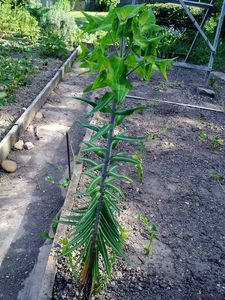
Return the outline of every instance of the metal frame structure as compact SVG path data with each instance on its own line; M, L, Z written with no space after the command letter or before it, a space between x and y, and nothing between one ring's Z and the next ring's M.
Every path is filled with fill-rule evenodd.
M204 26L206 21L213 6L215 1L211 0L209 3L203 2L200 0L193 1L195 0L172 0L168 1L157 1L159 2L168 3L172 3L181 4L181 5L188 16L196 28L197 32L189 50L185 59L184 62L174 62L174 65L186 68L201 70L207 72L208 77L212 69L217 48L219 41L221 31L225 16L225 0L223 0L220 16L215 35L213 43L210 42L210 41L204 32ZM207 66L191 64L187 62L195 46L200 35L203 38L206 44L210 51L210 58ZM189 6L199 7L205 9L205 13L202 20L200 25L196 20L190 10Z

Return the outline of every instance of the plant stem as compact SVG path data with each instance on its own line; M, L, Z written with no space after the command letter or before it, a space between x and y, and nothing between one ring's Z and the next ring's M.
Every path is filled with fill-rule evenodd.
M99 225L101 219L101 215L104 202L105 184L110 166L110 159L112 151L112 145L114 133L115 126L115 122L116 102L113 98L111 113L110 120L111 127L108 136L107 143L107 147L106 145L107 150L104 157L104 166L102 170L102 175L101 173L102 179L99 184L100 188L100 196L98 200L98 204L93 232L92 238L91 247L89 258L89 263L86 280L83 290L84 294L83 300L91 300L92 282L92 277L94 259L96 248L97 237L98 233ZM120 41L120 57L123 58L125 53L126 39L125 37L122 37Z
M96 245L97 237L101 215L103 205L104 201L105 183L106 179L107 178L110 165L110 160L112 149L112 144L114 132L115 124L115 119L116 103L113 99L111 114L110 124L112 125L110 130L109 133L107 143L107 150L105 154L104 161L104 166L102 170L102 180L99 184L100 188L100 197L98 201L98 205L94 227L92 238L92 240L91 247L89 259L90 257L89 271L88 269L87 279L85 283L84 290L84 300L89 300L91 296L92 280L92 274L94 257L96 249Z

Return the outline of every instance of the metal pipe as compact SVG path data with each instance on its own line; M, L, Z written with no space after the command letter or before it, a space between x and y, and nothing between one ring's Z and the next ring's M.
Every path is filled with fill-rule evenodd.
M225 111L223 110L211 108L206 107L202 106L198 106L185 103L181 103L170 101L164 100L160 100L150 99L142 97L137 96L127 95L126 98L131 98L141 100L151 101L154 102L170 104L184 107L198 109L209 111L223 113L225 114Z
M187 14L192 22L199 32L212 52L215 52L215 50L213 46L203 31L194 17L187 6L184 2L183 0L179 0L180 3Z
M193 41L184 61L184 62L188 62L186 61L188 60L193 49L198 39L200 33L199 32L198 30ZM206 11L204 16L200 25L201 28L203 29L204 26L209 14L210 9L209 7ZM214 3L213 2L213 0L211 0L210 4Z
M67 151L67 156L68 166L69 180L71 180L71 169L70 154L70 149L69 145L70 147L69 138L69 134L70 133L66 132L66 137Z
M223 21L224 23L225 11L225 0L224 0L222 5L221 12L217 28L213 44L214 51L211 52L210 58L208 66L211 71L213 65L214 59L216 52L219 41L220 35L222 29Z

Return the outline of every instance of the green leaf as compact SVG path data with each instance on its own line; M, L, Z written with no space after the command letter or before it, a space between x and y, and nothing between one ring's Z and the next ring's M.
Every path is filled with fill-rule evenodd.
M112 27L112 24L115 18L115 11L112 11L107 14L107 15L98 26L92 29L91 32L104 31L110 31Z
M150 248L148 247L144 247L144 251L146 255L149 255L150 253Z
M88 104L92 106L92 107L96 107L97 105L98 104L85 98L79 97L73 97L76 99Z
M84 29L85 32L96 32L98 27L101 25L104 19L102 17L90 15L84 12L82 12L83 14L86 18L88 22L87 26Z
M87 189L87 192L89 192L94 188L101 182L102 178L102 176L100 175L98 176L92 181Z
M60 213L57 213L53 219L52 224L51 222L51 227L54 234L55 234L60 220Z
M40 236L45 239L53 239L48 235L50 234L46 231L44 231L40 233Z
M99 164L89 169L88 168L88 172L97 171L95 170L100 170L104 167L104 163L100 163L102 164Z
M145 10L140 14L139 19L139 24L142 30L148 29L148 31L151 24L155 24L156 20L154 15L152 9L147 9ZM147 27L147 28L145 27L146 25Z
M112 127L112 126L111 124L107 124L107 125L102 126L102 128L100 128L96 134L92 137L90 141L93 141L91 142L95 141L102 136L103 136L109 132L109 131Z
M144 8L144 7L143 3L142 5L126 5L117 9L116 8L116 13L120 23L121 24L125 23L127 20L135 16L139 13L142 8Z
M105 248L105 243L101 235L102 234L98 234L98 240L97 238L99 245L99 249L101 253L104 263L106 270L107 273L110 274L111 270L110 262L109 259L106 247Z
M112 138L115 140L116 140L128 142L139 142L144 140L146 139L145 135L144 137L133 137L120 134L121 135L117 135Z
M119 194L119 197L118 194L113 193L108 190L110 189L106 189L105 192L105 194L113 199L117 202L121 202L122 200L121 198L120 200L120 196L122 198Z
M108 104L112 101L113 97L113 95L111 93L107 92L99 102L97 105L89 114L93 114L99 111L103 111L101 110L108 106Z
M117 192L122 198L125 198L125 196L121 189L117 186L114 185L114 184L106 182L106 186L111 189L115 191L113 192Z
M86 175L92 179L96 178L96 175L92 173L87 170L88 171L84 171L83 174Z
M114 177L125 181L129 183L133 183L133 180L127 176L125 175L110 171L109 171L108 175Z
M134 158L123 155L114 155L116 156L112 156L110 159L110 161L111 163L116 162L126 162L135 164L135 165L139 163L139 160L135 159Z
M168 80L167 75L167 68L170 67L171 69L171 66L173 59L163 59L161 60L160 60L156 62L155 63L155 64L158 69L162 73L166 80Z
M85 123L79 120L80 121L78 121L81 126L92 130L95 131L99 131L99 127L98 127L94 125L89 123Z
M91 159L85 158L86 157L81 157L80 160L82 160L82 161L87 163L93 166L97 166L99 164Z
M106 196L106 200L109 204L114 210L116 212L119 214L120 214L120 210L116 204L115 204L113 200L112 200L107 197ZM118 227L118 222L117 225Z
M86 147L81 149L81 152L85 152L88 153L92 152L95 153L101 157L103 157L105 153L107 150L106 148L98 146L95 145L90 143L91 142L82 142L86 145L88 146Z
M123 116L127 116L131 115L135 112L142 112L149 107L145 106L138 106L140 107L132 108L133 109L120 110L116 111L115 114L121 116L121 115Z
M0 100L1 100L5 98L6 98L7 94L7 93L3 91L1 92L0 93Z

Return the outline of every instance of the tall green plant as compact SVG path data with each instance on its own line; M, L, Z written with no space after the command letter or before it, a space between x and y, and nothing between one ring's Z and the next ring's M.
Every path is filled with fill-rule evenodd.
M95 133L88 142L84 142L85 146L82 151L84 155L81 159L91 167L83 173L90 177L90 182L86 188L85 193L89 200L84 207L74 210L70 216L65 217L63 222L72 226L72 229L69 242L64 250L64 254L69 254L73 251L78 250L80 254L75 264L78 268L82 287L85 299L89 299L105 279L109 277L112 270L112 262L116 256L128 260L123 250L124 244L123 231L116 217L120 212L119 204L125 196L118 182L123 181L133 184L133 180L120 172L121 163L132 163L140 172L140 159L136 156L129 156L125 153L117 153L116 148L119 142L141 142L146 137L137 137L129 136L124 133L116 133L115 128L121 125L126 117L137 111L143 110L143 106L132 107L128 109L124 108L126 96L133 87L128 76L135 71L143 78L149 80L153 70L159 70L166 78L166 68L171 65L171 60L159 60L156 56L158 44L161 38L158 33L162 29L155 24L155 18L151 10L144 5L128 6L112 9L105 18L95 17L85 14L88 22L85 32L94 33L100 30L106 34L98 40L90 52L84 45L80 58L82 62L81 67L87 68L90 75L96 74L92 84L84 90L88 92L97 89L107 88L107 90L99 101L93 102L87 99L77 98L93 107L91 114L99 112L110 115L108 124L97 126L82 123L83 127L91 128ZM86 157L88 153L95 155L96 161Z

